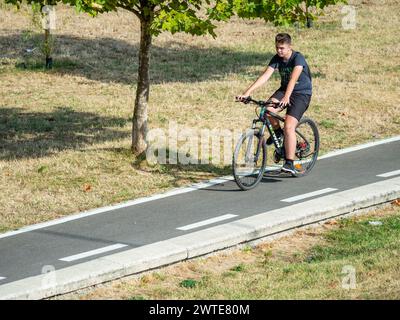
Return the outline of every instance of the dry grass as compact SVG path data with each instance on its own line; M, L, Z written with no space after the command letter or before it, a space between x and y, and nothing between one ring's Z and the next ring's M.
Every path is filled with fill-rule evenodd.
M0 182L2 189L0 200L0 232L74 213L83 210L148 195L196 181L230 173L229 167L223 165L138 167L129 150L136 75L139 32L137 19L131 14L124 11L102 15L94 19L61 5L57 10L57 48L54 54L55 68L48 72L34 66L25 70L15 67L21 60L20 51L27 45L20 36L31 27L26 9L20 12L3 5L0 9L2 22L0 32ZM319 123L323 152L367 141L400 134L399 85L399 65L400 45L395 32L400 26L397 11L399 1L352 1L357 11L357 26L355 30L342 30L340 7L331 8L312 30L287 30L294 35L295 48L305 54L314 75L314 95L308 115ZM173 120L182 126L195 128L242 129L248 126L254 109L233 103L233 97L241 93L261 73L273 52L273 36L281 30L258 20L250 21L235 19L228 23L219 25L218 38L163 34L154 40L151 74L152 82L149 110L149 128L168 128L168 123ZM266 97L279 84L276 77L268 86L254 95L260 98Z
M398 299L400 295L400 283L398 279L400 252L396 248L398 240L400 208L397 204L343 220L330 220L321 225L298 230L291 234L275 240L262 243L256 246L216 253L205 258L198 258L137 276L129 277L55 298L56 299L227 299ZM356 271L356 288L348 290L342 287L343 271L344 266L353 266ZM397 221L397 227L382 232L384 236L380 235L376 228L382 228L368 225L368 221L382 221L384 225L390 225L390 221ZM193 279L198 283L194 288L185 288L180 285L182 280ZM339 252L341 248L346 252L339 255L329 252L329 245ZM352 234L351 244L347 243L345 234ZM360 241L363 245L361 250L356 246ZM325 255L317 257L322 251ZM368 231L371 235L365 236Z

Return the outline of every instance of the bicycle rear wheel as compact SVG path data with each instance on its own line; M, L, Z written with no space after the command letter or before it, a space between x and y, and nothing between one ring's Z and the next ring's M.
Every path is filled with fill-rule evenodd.
M235 180L238 186L243 190L248 190L254 188L259 183L263 176L266 160L266 146L265 141L259 134L258 130L249 130L242 135L239 139L234 152L232 164L233 174Z
M296 172L295 176L300 177L308 174L314 166L318 156L319 148L319 134L318 129L314 121L310 118L304 117L299 122L296 128L296 149L295 156L294 165Z

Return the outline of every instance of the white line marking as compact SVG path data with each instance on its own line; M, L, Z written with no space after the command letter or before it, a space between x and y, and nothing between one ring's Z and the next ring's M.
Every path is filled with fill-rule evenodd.
M6 277L0 277L0 281L6 279Z
M75 255L69 256L58 260L62 261L69 262L81 259L95 255L111 251L119 249L128 246L124 244L114 244L116 245L112 245L105 247L101 248L85 252Z
M377 175L377 177L384 177L384 178L393 176L398 175L400 174L400 170L397 170L393 171Z
M286 202L293 202L304 199L319 195L327 193L338 190L334 188L326 188L324 189L323 189L308 193L281 200L281 201Z
M201 189L225 182L233 180L233 176L227 176L209 180L211 181L199 183L188 187L182 188L178 188L162 194L157 194L152 196L129 201L119 204L90 210L79 213L72 214L66 217L21 228L21 229L0 234L0 239L44 228L76 220L98 214L109 212L114 210L152 201L160 199ZM400 140L400 136L396 136L394 137L364 144L340 150L336 150L328 153L318 158L318 160L336 156L355 151L379 145L398 141Z
M317 158L319 160L336 156L356 151L372 147L379 145L398 141L400 140L400 136L396 136L391 138L381 140L358 145L340 150L335 150L328 153L323 156Z
M202 221L192 224L177 228L179 230L185 231L196 228L206 225L221 221L237 217L237 215L229 214L228 214L221 216L217 217Z
M211 180L207 182L203 182L187 187L174 189L168 192L154 195L149 197L141 198L129 201L119 204L90 210L75 214L70 215L66 217L58 219L21 228L21 229L0 234L0 239L28 232L53 226L87 217L92 216L98 214L105 213L119 209L133 206L139 204L148 202L173 196L205 188L229 181L234 179L233 176L226 176Z

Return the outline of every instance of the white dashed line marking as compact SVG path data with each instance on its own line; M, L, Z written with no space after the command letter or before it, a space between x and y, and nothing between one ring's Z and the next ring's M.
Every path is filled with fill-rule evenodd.
M69 262L81 259L99 254L115 250L128 246L124 244L114 244L116 245L112 245L105 247L101 248L85 252L75 255L69 256L58 260L62 261Z
M221 221L237 217L237 215L230 214L226 214L221 216L209 219L192 224L177 228L179 230L185 231L188 230L193 229L206 225Z
M382 177L384 178L393 176L398 175L400 174L400 170L397 170L393 171L377 175L377 177Z
M293 202L308 198L323 194L335 191L338 189L334 188L326 188L324 189L323 189L308 193L292 197L281 200L281 201L286 202Z

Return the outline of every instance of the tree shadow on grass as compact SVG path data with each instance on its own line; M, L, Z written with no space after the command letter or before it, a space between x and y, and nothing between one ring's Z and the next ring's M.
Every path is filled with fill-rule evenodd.
M183 181L185 184L189 183L194 184L200 181L207 181L213 179L216 177L225 176L231 174L231 166L221 163L219 166L212 163L205 163L205 161L200 159L195 156L192 156L190 162L186 163L185 159L188 161L187 154L178 149L178 151L174 151L167 148L166 158L152 159L154 155L146 154L141 154L140 156L136 157L132 165L136 170L140 170L144 172L163 174L168 175L174 179L168 183L174 187L181 187ZM171 164L170 157L173 153L175 161Z
M135 157L131 165L134 169L150 175L155 174L160 174L171 177L173 179L168 181L168 187L180 188L185 185L191 185L212 180L218 177L230 175L232 172L230 165L225 165L203 164L199 159L197 164L183 164L178 162L177 164L164 163L160 164L160 163L155 164L147 162L146 154L145 153ZM108 147L104 148L91 149L100 152L108 152L121 155L128 159L132 156L130 148L116 147L111 148ZM235 186L227 186L227 191L237 191ZM202 188L202 190L206 190L209 188ZM183 156L183 153L179 153Z
M172 41L167 43L162 47L153 44L151 55L150 75L152 84L156 84L172 82L196 82L222 79L230 74L239 74L253 77L258 76L260 72L257 68L266 66L274 53L270 52L263 53L247 51L234 51L228 48L213 47L207 48L201 48L182 43ZM87 39L62 35L56 37L56 49L53 55L54 65L50 72L63 75L64 74L82 76L88 79L107 83L112 82L127 84L134 84L137 80L138 54L139 48L137 43L133 44L117 39L107 38ZM37 40L27 41L22 39L22 34L13 34L0 38L0 58L18 59L20 66L25 59L23 53L25 48L33 47ZM44 69L42 61L38 55L33 64L27 64L27 69Z
M39 112L27 112L21 108L0 108L0 160L7 160L43 157L66 150L77 150L91 144L98 143L120 139L128 137L131 133L122 130L129 120L121 118L99 116L98 114L86 112L77 112L68 107L58 107L52 112L45 113Z

